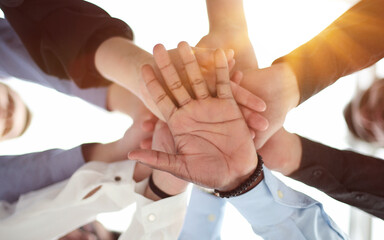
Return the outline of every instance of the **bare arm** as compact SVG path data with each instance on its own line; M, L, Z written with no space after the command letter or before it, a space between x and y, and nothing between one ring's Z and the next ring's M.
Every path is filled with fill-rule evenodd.
M206 2L210 29L208 35L202 38L197 45L198 47L225 48L232 49L236 52L234 57L236 61L235 70L244 70L248 68L257 68L258 64L254 50L249 38L247 25L243 7L243 0L207 0Z

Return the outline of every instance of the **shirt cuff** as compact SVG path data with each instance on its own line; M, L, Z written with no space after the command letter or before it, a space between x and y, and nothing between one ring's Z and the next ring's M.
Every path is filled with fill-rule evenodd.
M280 202L282 198L284 198L284 189L280 189L276 185L276 180L272 174L268 169L264 167L264 179L254 188L246 193L241 195L237 197L230 198L228 201L235 206L244 217L251 223L253 227L261 227L273 225L277 224L282 220L280 219L285 219L292 214L293 210L285 206L280 204L276 204L276 201ZM272 185L271 189L269 185Z
M120 239L177 239L180 233L184 219L187 205L188 196L188 192L186 191L182 193L171 197L156 201L150 200L142 195L148 183L148 179L146 179L136 184L135 188L136 196L136 211L134 215L130 226Z
M195 185L194 185L191 193L191 197L189 203L182 231L180 235L179 239L200 239L203 235L205 239L220 239L221 229L224 216L225 213L226 201L225 199L218 197L206 191Z

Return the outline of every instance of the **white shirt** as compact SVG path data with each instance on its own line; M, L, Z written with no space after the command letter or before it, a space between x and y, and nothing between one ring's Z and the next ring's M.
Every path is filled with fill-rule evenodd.
M39 190L21 196L18 202L12 204L2 201L0 203L0 239L34 240L56 239L77 228L95 220L96 214L120 210L133 203L137 202L137 210L127 231L119 239L176 239L180 232L185 214L188 195L187 192L155 202L146 198L142 195L147 185L147 179L137 184L133 179L134 161L127 160L110 164L98 162L90 162L76 171L70 179ZM84 199L87 194L99 186L102 186L97 192L88 198Z

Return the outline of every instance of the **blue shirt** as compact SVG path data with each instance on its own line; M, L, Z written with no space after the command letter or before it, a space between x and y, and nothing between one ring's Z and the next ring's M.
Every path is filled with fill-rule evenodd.
M322 204L302 193L294 190L288 187L271 173L268 169L264 168L264 180L259 183L254 189L242 195L225 200L194 187L188 209L184 225L179 239L220 239L220 234L223 214L226 201L230 202L246 219L251 225L254 232L265 239L274 240L289 239L296 240L320 239L333 240L349 239L324 211ZM216 215L216 221L209 221L209 214Z

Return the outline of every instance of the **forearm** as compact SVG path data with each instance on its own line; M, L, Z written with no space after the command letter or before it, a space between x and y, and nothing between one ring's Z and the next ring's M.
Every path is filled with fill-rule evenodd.
M119 85L114 83L115 84L111 84L108 88L107 96L106 100L107 110L112 111L117 111L125 113L129 115L131 115L132 109L134 105L138 103L139 99L131 92L125 88Z
M141 92L144 87L144 84L141 80L141 66L148 63L152 63L153 61L152 55L137 46L131 41L127 39L119 37L114 37L107 40L100 45L96 52L95 59L95 64L97 69L102 76L120 85L129 90L141 99L142 99L142 94Z
M125 88L117 84L111 84L108 89L107 96L107 103L106 103L108 111L116 111L124 113L130 116L134 121L138 119L147 117L150 113L148 109L144 105L142 101L135 95L131 92Z
M289 64L296 76L300 91L300 104L315 94L333 83L339 78L372 65L384 57L384 16L384 2L381 0L364 0L359 2L340 17L317 36L305 44L296 49L289 54L275 61L275 63L285 62Z
M206 0L207 9L208 13L210 29L211 32L216 31L221 31L229 28L241 31L247 32L247 26L243 8L243 0Z
M110 162L122 161L127 159L128 152L138 148L140 143L139 141L134 139L135 133L137 127L132 127L126 131L129 131L129 137L128 135L119 140L105 144L101 143L88 143L82 145L82 151L84 158L85 162L93 161Z
M268 117L269 111L275 111L276 106L286 113L298 105L300 95L297 81L294 73L288 64L284 63L272 65L271 67L263 69L251 69L244 72L244 78L240 85L261 98L267 103L267 108L264 114L266 114L268 119L274 119L275 116Z
M108 162L112 162L126 159L123 157L125 157L121 150L120 150L116 147L116 143L109 143L105 144L99 143L88 143L82 145L82 152L85 162L96 161ZM127 152L128 154L128 149Z

